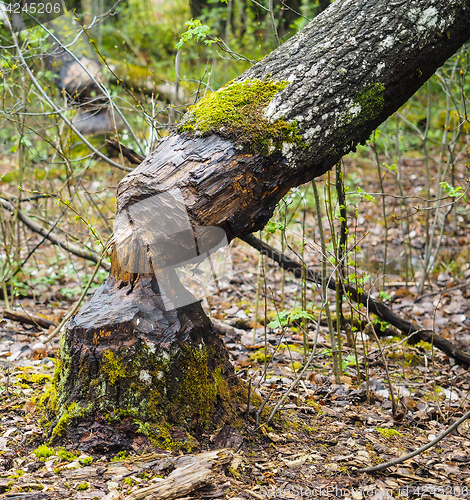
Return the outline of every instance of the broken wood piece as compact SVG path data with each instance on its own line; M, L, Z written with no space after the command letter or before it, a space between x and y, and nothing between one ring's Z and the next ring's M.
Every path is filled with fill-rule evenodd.
M128 496L129 500L169 500L182 497L202 487L214 482L217 474L214 469L228 463L232 459L232 454L227 450L222 449L214 451L206 452L193 456L179 458L176 463L177 468L165 479L156 484L139 490L134 492Z
M131 164L135 164L137 165L141 163L145 158L138 153L124 145L115 139L107 139L105 142L106 144L119 153L122 153L123 156L128 159Z
M53 321L37 315L9 309L3 309L3 317L11 320L22 323L41 327L47 329L51 327L56 327L57 323Z

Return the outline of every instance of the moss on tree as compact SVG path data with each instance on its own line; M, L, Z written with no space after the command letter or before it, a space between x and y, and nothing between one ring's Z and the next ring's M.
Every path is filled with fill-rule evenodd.
M176 343L165 349L143 336L138 336L133 341L114 346L107 343L106 348L87 349L76 343L75 332L71 332L61 344L60 360L52 383L45 392L40 402L47 415L46 426L50 443L57 443L68 437L78 441L86 434L90 426L102 421L104 426L119 428L126 421L133 435L145 435L152 445L162 448L192 450L199 442L192 437L227 423L238 426L242 425L244 408L248 399L247 387L234 373L228 361L227 354L221 342L211 336L188 341L183 345ZM91 336L96 339L109 339L111 332L99 331ZM180 430L181 439L172 439L175 428ZM260 401L252 397L252 404L259 405Z
M284 144L295 144L300 147L304 144L295 121L289 122L281 119L270 121L264 117L264 111L276 93L285 88L289 82L285 81L279 82L267 80L250 79L240 82L231 82L217 91L211 93L189 108L182 123L178 126L178 131L205 136L214 133L230 139L243 147L246 151L260 153L266 157L275 152L281 152Z
M354 100L361 108L360 114L356 120L358 126L377 118L384 107L384 98L383 94L385 90L384 84L378 82L371 85L356 95Z

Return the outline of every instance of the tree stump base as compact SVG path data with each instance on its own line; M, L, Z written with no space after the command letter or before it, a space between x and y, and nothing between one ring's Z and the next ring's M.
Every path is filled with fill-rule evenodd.
M133 283L110 276L93 297L70 322L61 344L60 361L52 388L42 398L52 421L50 435L52 442L72 439L78 448L100 451L113 451L150 445L162 448L194 447L195 441L191 434L198 435L226 424L241 425L248 398L247 385L237 377L228 359L228 353L198 302L166 312L155 276L149 275L138 275Z

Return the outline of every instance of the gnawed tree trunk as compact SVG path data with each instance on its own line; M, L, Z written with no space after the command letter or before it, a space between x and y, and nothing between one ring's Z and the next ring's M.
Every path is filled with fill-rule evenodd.
M104 418L129 437L136 429L126 423L125 417L137 419L142 429L162 443L168 436L168 426L175 425L194 432L236 420L247 401L246 389L233 373L225 350L199 304L177 280L175 268L230 239L261 229L270 218L278 201L292 188L323 174L356 145L365 142L373 130L409 98L470 36L470 8L468 0L337 0L303 30L232 83L193 106L180 126L180 131L161 141L157 149L119 184L113 263L110 277L83 309L72 319L65 334L56 396L49 398L59 420L54 431L56 435L78 429L67 423L85 422L77 434L85 441L90 439L89 421Z

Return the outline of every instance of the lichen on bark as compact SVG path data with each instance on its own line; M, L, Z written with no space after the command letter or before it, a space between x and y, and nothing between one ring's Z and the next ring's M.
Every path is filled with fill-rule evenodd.
M204 136L214 133L230 139L247 151L259 153L266 156L276 152L281 152L284 144L303 145L303 141L295 121L286 121L282 119L278 119L271 121L264 117L264 111L274 96L288 85L289 81L278 81L251 79L239 82L231 82L215 92L210 93L190 108L179 126L178 131Z

